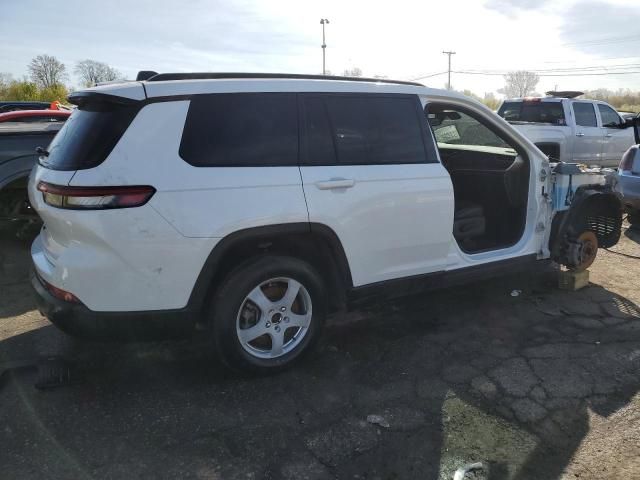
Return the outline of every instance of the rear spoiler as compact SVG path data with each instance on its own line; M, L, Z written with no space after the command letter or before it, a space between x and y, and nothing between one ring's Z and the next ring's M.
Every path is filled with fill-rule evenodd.
M68 101L74 105L81 106L91 103L108 103L120 105L133 105L139 103L140 100L133 99L116 95L93 91L80 91L78 92L72 92L67 98Z

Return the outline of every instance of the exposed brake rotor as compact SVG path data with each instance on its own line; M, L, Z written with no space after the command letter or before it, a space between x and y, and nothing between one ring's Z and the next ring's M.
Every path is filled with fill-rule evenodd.
M578 237L569 250L569 256L571 265L573 265L570 270L579 271L583 271L589 268L595 260L598 248L598 239L594 232L590 231L583 231Z

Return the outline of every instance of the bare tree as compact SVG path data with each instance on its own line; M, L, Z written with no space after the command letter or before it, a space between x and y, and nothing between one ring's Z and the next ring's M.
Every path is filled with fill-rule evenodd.
M508 72L504 77L505 81L505 87L497 91L504 94L508 98L529 96L535 92L535 89L539 81L539 76L534 72L524 70Z
M40 88L49 88L57 85L61 85L66 78L66 66L56 58L45 54L46 55L39 55L31 60L28 66L28 68L32 81L37 84Z
M108 64L93 60L87 59L77 63L74 70L75 72L80 78L83 84L88 87L96 84L96 83L113 81L118 80L123 78L122 74L116 69L109 66Z
M343 75L346 77L361 77L362 75L362 71L359 67L355 67L351 69L345 69Z

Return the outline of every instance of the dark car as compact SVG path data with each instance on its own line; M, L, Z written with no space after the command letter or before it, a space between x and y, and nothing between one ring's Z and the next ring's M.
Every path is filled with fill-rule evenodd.
M627 214L628 212L628 219L633 228L640 229L640 145L634 145L623 156L618 169L617 176L616 188L623 197L623 203Z
M14 120L0 123L0 221L22 219L32 222L37 221L37 217L31 209L28 201L27 188L28 176L38 158L37 147L46 148L64 124L69 112L65 112L64 118L46 116L44 121L32 122L19 122ZM22 112L15 112L15 114L0 114L0 118L4 115L28 119L32 118Z
M2 101L0 104L0 113L9 112L19 110L38 110L49 109L51 106L51 102L31 101Z

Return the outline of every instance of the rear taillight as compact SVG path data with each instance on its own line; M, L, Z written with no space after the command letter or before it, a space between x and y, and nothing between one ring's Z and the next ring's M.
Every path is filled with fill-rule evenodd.
M60 300L71 303L81 303L79 299L76 296L69 292L54 286L49 283L43 279L38 275L38 277L41 281L45 289L52 295Z
M619 165L619 171L628 171L632 170L634 158L635 157L636 149L631 149L627 150L623 156Z
M155 189L150 186L129 186L107 187L78 187L54 185L41 181L36 188L43 194L43 199L46 204L59 208L82 210L92 210L126 208L137 207L145 204L155 193Z

